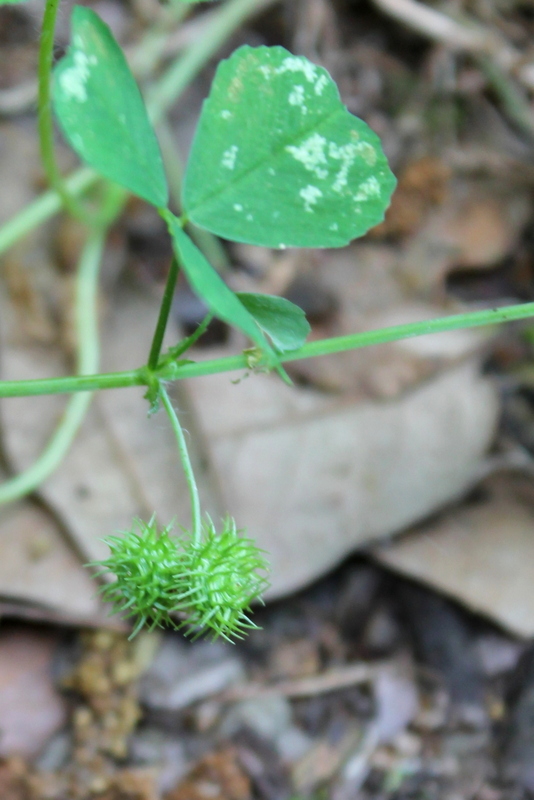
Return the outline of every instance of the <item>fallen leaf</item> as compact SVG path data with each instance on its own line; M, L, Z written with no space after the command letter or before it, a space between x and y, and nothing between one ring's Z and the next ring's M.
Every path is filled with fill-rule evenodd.
M464 505L448 513L442 518L421 527L399 540L373 548L372 554L382 564L408 577L421 581L461 602L470 609L486 616L519 636L530 637L534 634L534 598L532 592L534 577L534 505L531 498L520 492L516 478L504 481L486 483L482 488L487 491L488 497L482 501Z
M480 375L476 358L446 370L392 402L354 402L350 394L327 395L318 391L285 386L273 376L255 375L234 386L229 375L215 375L188 381L188 388L214 471L218 476L225 505L268 554L272 566L270 599L294 591L330 569L351 552L373 540L397 533L465 493L478 479L483 456L493 436L499 404L491 383Z
M23 604L25 616L81 624L105 624L106 614L96 595L95 586L87 570L83 569L79 556L69 544L53 517L46 510L27 500L0 510L0 593L4 601L4 615L11 615L17 611L16 602ZM10 608L5 602L9 598Z
M532 213L532 201L527 190L509 187L498 181L478 181L458 179L451 182L447 202L429 213L418 230L404 242L399 254L397 273L412 289L420 293L428 292L440 286L451 272L461 269L486 269L494 267L512 253Z

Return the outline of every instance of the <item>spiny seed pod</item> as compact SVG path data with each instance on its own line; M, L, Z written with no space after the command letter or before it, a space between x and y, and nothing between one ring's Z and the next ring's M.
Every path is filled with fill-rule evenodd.
M196 543L191 539L182 540L183 551L184 583L188 588L179 599L179 609L185 613L186 619L180 627L186 627L187 634L197 638L209 627L213 638L221 637L227 639L243 637L247 630L257 628L247 615L252 601L259 598L269 584L267 579L268 565L263 554L252 539L242 537L233 519L227 516L223 523L222 531L218 534L210 518L203 526L203 535L200 543Z
M258 598L268 585L265 575L268 570L267 562L253 540L241 536L233 519L226 517L219 535L210 519L204 524L201 541L196 543L189 533L180 538L170 536L171 525L159 531L154 516L148 523L135 519L138 532L132 530L104 539L111 551L109 559L89 565L100 568L97 574L112 573L117 579L100 590L104 600L113 604L113 611L127 617L137 617L137 623L130 638L134 637L146 623L152 629L169 625L197 638L204 633L210 633L213 638L222 637L230 641L232 637L241 638L246 631L257 627L247 616L252 601Z
M154 517L147 523L139 519L133 519L133 527L137 526L138 532L134 530L124 531L121 536L110 536L103 539L111 551L108 559L87 566L99 568L96 577L109 572L116 577L115 581L104 586L100 590L104 601L113 604L113 613L120 613L124 618L137 617L137 623L130 638L134 637L145 624L150 624L150 629L174 624L170 617L176 594L176 577L178 566L176 539L170 536L171 525L159 531Z

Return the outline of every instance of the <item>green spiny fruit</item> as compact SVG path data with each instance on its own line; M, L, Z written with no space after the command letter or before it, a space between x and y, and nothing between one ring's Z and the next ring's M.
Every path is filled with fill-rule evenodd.
M204 633L211 634L212 638L222 637L230 641L234 638L241 638L246 631L257 627L247 616L252 601L258 599L267 586L267 562L253 540L241 536L233 519L228 516L223 522L222 532L218 534L210 518L204 525L200 542L196 542L190 534L177 538L170 535L171 525L159 530L153 517L148 523L135 519L134 524L138 530L125 531L122 536L110 536L104 540L111 550L109 559L89 565L100 568L98 574L111 573L117 579L101 588L103 599L113 605L113 612L138 619L131 638L147 623L151 628L169 626L180 629L196 638Z
M232 637L241 638L247 631L258 627L247 616L252 601L259 598L268 585L266 577L268 565L261 551L252 539L243 537L230 516L225 518L221 532L218 534L210 517L204 525L202 540L196 544L192 538L182 540L183 552L183 561L186 577L187 590L180 599L179 609L187 615L181 627L186 627L188 634L196 638L207 628L211 630L213 638L222 637L228 640Z

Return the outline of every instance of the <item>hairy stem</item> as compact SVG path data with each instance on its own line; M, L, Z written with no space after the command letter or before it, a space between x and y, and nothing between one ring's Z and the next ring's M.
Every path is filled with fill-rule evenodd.
M187 448L184 433L176 413L170 399L164 386L160 385L160 398L170 420L177 442L179 454L186 479L190 496L192 529L192 536L194 544L200 544L201 540L201 512L199 495L193 469Z
M49 182L59 197L64 207L75 216L83 220L87 218L87 214L71 193L64 181L56 161L54 147L54 130L52 113L51 90L51 78L56 18L60 0L47 0L45 7L40 39L38 70L38 129L42 162Z
M459 329L486 326L534 317L534 302L495 309L448 316L421 322L412 323L338 337L334 337L306 344L297 350L280 355L280 362L287 362L345 351L423 335ZM10 397L91 391L98 389L123 388L134 386L149 386L152 374L145 366L133 371L23 381L0 381L0 397ZM157 373L160 380L170 381L226 372L247 369L247 361L244 354L195 363L166 363Z

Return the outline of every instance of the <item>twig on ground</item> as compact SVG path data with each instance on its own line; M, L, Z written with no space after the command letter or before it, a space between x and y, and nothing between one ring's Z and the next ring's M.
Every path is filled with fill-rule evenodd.
M373 681L379 669L384 668L384 663L370 665L365 663L357 663L333 669L321 674L303 678L282 681L272 684L247 683L233 688L220 695L218 699L227 702L274 695L281 695L289 698L308 697L352 687L352 686Z

